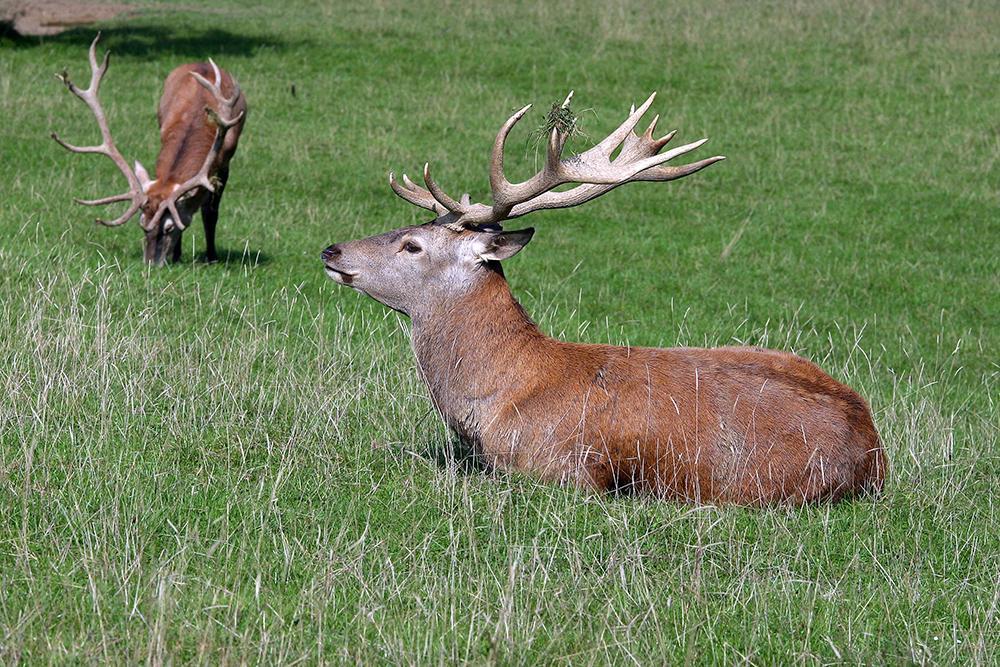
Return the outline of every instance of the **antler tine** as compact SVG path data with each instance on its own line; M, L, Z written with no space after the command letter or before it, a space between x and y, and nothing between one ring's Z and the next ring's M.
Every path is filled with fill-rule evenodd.
M654 144L655 150L659 150L673 139L677 132L677 130L673 130L668 133L659 139L655 140ZM652 132L648 130L646 137L648 140L652 141Z
M213 95L222 110L226 109L231 110L232 106L236 103L241 93L241 89L235 79L233 79L233 94L228 98L223 95L221 88L221 83L213 83L209 81L197 72L193 71L188 73L201 85ZM216 64L210 58L209 60L215 73L216 82L221 82L221 74Z
M491 155L490 182L494 208L502 209L506 203L504 199L506 190L510 185L505 176L503 169L505 144L508 136L514 125L531 109L532 105L530 104L523 107L510 117L501 127L494 142Z
M126 222L139 210L146 198L138 179L132 169L117 148L112 137L105 113L99 99L99 89L110 63L110 51L106 52L101 63L98 63L96 50L101 34L97 33L88 50L88 59L91 70L90 84L87 89L82 90L72 83L66 71L56 75L73 94L84 102L95 116L102 138L102 144L82 147L70 144L62 140L55 132L50 135L60 145L71 152L103 154L112 160L128 181L129 189L126 193L93 200L74 200L79 203L94 206L131 200L131 204L123 214L114 220L109 221L98 218L96 222L109 226L117 226Z
M677 167L658 166L644 171L632 178L630 182L637 181L656 181L658 182L675 180L694 173L723 160L727 159L726 156L718 155L697 162Z
M84 154L91 153L105 154L104 145L80 147L66 142L59 137L54 131L53 133L50 133L50 137L58 143L59 145L72 152Z
M427 188L435 200L450 212L460 215L463 211L463 207L443 191L431 177L429 167L429 163L425 163L423 171L423 178Z
M404 185L400 185L395 178L394 173L390 171L389 176L390 186L395 194L401 198L417 206L431 211L439 215L444 215L449 211L437 202L429 192L418 186L409 179L406 174L402 175Z
M642 117L647 111L656 97L656 93L654 91L638 109L634 109L623 123L619 127L596 146L585 153L585 155L593 151L598 151L609 156L624 140L632 131Z
M129 200L131 199L131 195L127 192L122 194L91 200L86 200L75 198L72 200L77 204L89 206L97 206Z
M96 94L109 65L110 51L106 52L101 64L98 65L96 54L96 47L101 35L100 30L92 42L88 50L88 59L91 69L91 82L88 90L92 90Z
M660 117L658 113L653 118L644 134L647 138L652 139L653 134L655 131L656 126ZM674 133L670 133L671 138Z

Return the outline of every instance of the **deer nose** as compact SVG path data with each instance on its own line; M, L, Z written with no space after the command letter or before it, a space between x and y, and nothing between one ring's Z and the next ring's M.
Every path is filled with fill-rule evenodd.
M321 254L321 260L328 261L339 256L341 253L341 249L335 244L327 247Z

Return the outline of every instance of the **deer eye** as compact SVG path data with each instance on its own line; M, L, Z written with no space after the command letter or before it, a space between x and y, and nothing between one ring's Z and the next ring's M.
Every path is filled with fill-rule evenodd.
M414 254L421 252L422 248L418 245L408 240L403 246L403 248L407 253Z

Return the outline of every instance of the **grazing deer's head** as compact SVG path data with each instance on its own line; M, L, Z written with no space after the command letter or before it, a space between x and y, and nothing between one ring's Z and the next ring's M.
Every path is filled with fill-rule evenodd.
M181 234L190 222L203 194L215 192L216 184L212 176L230 129L242 123L244 111L235 112L235 106L241 95L239 87L227 98L221 90L222 75L215 63L210 61L214 76L212 83L196 71L189 72L199 84L211 94L217 105L217 111L207 106L203 109L182 109L186 113L206 113L215 129L211 146L196 173L180 182L167 179L162 182L154 181L137 160L133 169L115 146L102 105L99 99L99 88L109 65L110 52L105 53L102 63L97 62L96 48L100 38L98 33L88 51L91 74L90 87L81 90L71 82L66 72L56 75L70 91L89 107L96 118L102 137L102 143L94 146L80 147L69 144L53 133L51 138L71 152L102 154L111 159L127 180L129 190L122 194L91 200L74 200L79 204L97 206L120 202L130 202L125 212L114 220L97 219L97 223L107 226L121 226L139 213L139 224L145 235L144 259L151 264L163 264L179 247ZM178 104L191 104L196 100L179 100ZM175 136L174 141L183 142L187 137Z
M568 136L558 125L549 134L545 167L533 177L521 183L511 183L505 178L503 166L505 141L514 125L530 110L530 104L519 110L503 124L493 144L490 173L492 204L472 203L468 193L456 201L439 187L425 164L423 176L426 188L416 185L404 174L400 184L392 173L388 178L393 191L408 202L433 212L439 217L426 224L398 229L378 236L329 246L322 254L328 276L339 283L348 285L411 317L469 291L488 273L500 271L497 262L513 256L530 241L534 229L509 232L502 229L502 223L538 210L572 207L590 201L625 183L640 181L671 181L691 174L725 158L720 155L675 168L660 165L701 146L705 139L660 153L676 132L654 139L657 116L641 136L632 131L655 99L655 92L601 143L578 155L560 157ZM568 183L578 184L573 188L558 192L553 189ZM572 91L561 106L568 109Z

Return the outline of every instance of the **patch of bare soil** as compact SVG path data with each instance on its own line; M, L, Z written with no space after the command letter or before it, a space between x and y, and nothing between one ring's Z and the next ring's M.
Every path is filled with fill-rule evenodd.
M118 3L106 2L89 2L85 0L0 0L0 25L24 36L54 35L74 27L107 20L122 14L133 12L136 7Z

